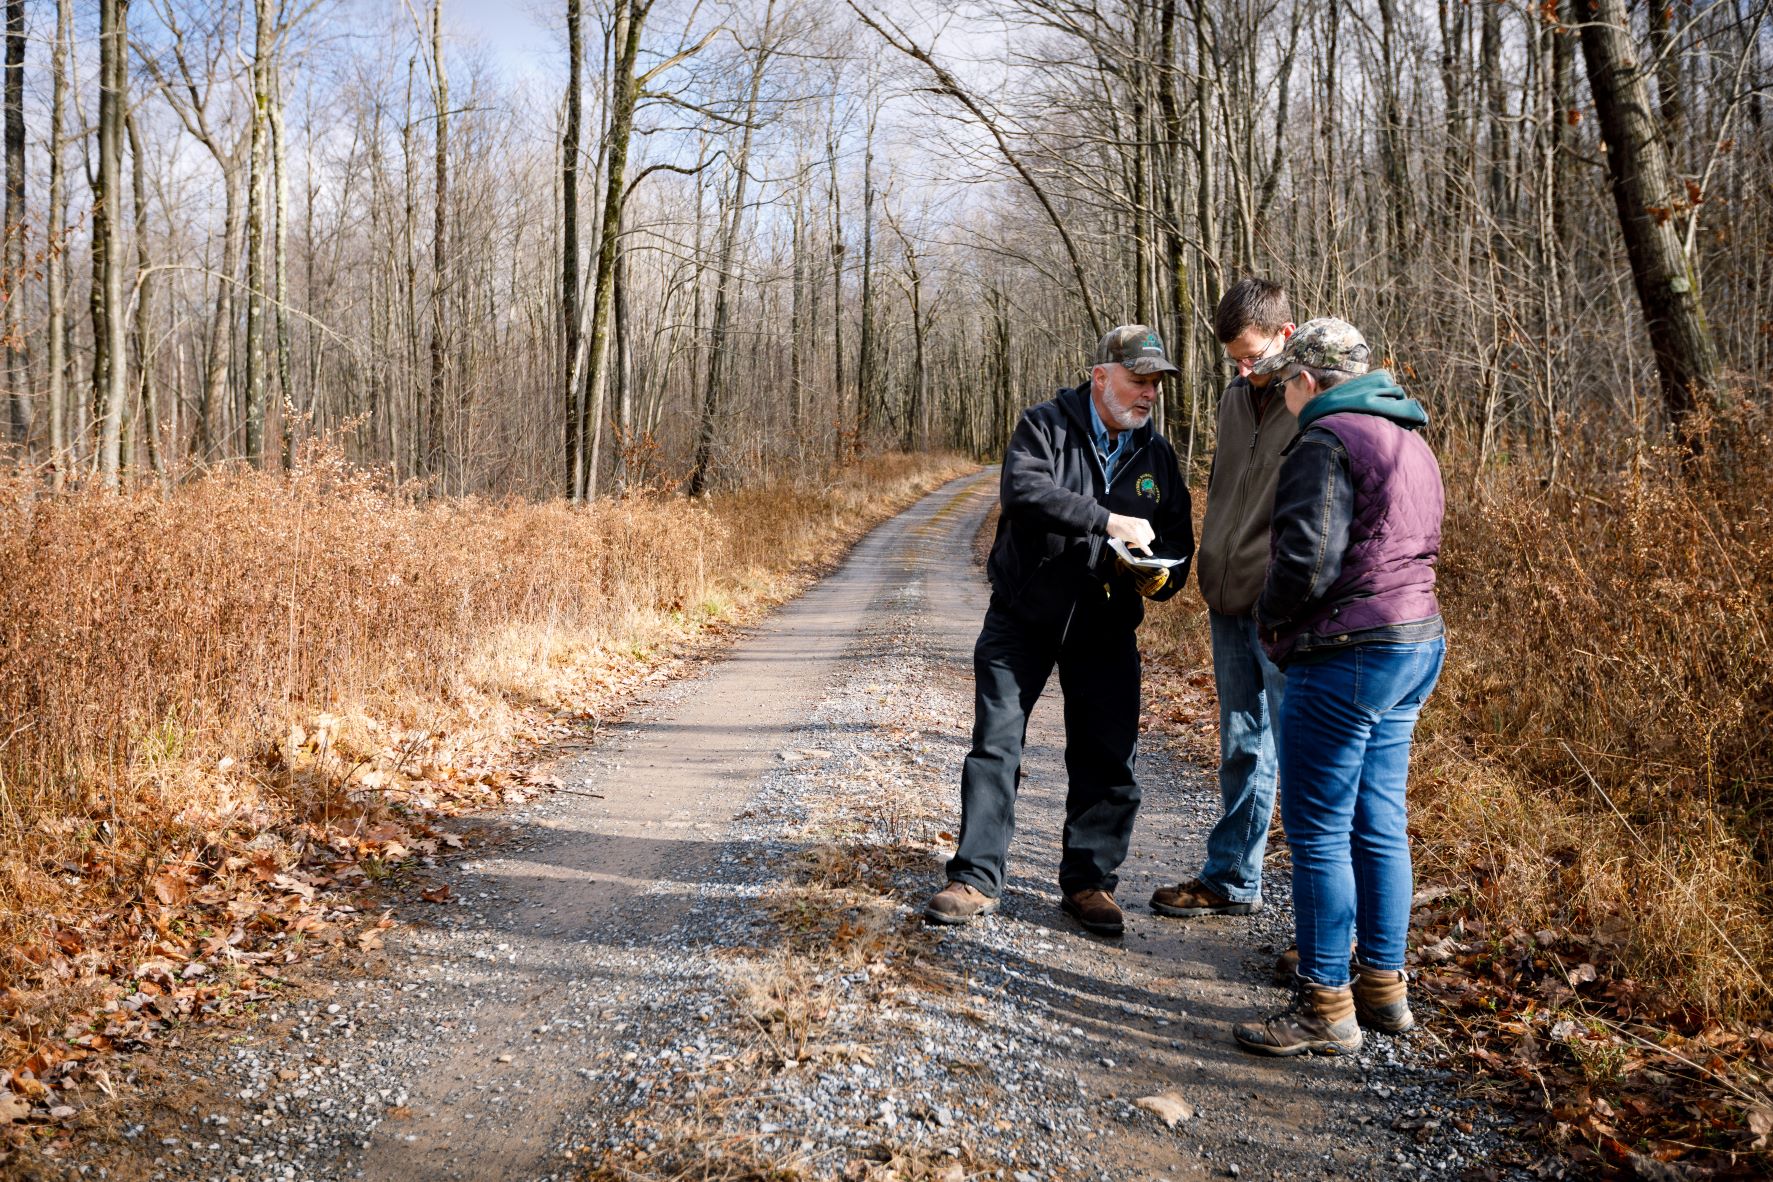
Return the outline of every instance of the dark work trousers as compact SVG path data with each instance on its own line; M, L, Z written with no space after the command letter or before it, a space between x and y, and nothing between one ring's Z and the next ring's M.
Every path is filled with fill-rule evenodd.
M947 878L968 884L994 898L1002 893L1028 718L1056 663L1063 692L1068 788L1059 885L1066 895L1089 888L1115 889L1141 797L1134 775L1141 669L1134 631L1124 620L1109 622L1102 593L1092 587L1082 596L1062 641L1058 629L1038 633L994 606L988 610L974 652L976 700L972 749L963 766L961 827L956 855L947 865Z

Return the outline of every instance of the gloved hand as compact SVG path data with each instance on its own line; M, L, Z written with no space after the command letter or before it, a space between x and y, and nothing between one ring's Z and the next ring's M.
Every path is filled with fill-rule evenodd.
M1116 564L1120 570L1129 576L1140 595L1147 598L1155 597L1168 583L1169 569L1143 570L1132 566L1117 557Z

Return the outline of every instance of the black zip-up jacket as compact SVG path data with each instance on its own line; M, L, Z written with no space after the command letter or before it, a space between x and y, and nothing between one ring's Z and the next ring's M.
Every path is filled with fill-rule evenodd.
M1105 607L1111 619L1135 628L1143 619L1143 602L1130 577L1119 570L1106 539L1110 512L1149 520L1157 536L1151 550L1158 556L1183 559L1154 600L1168 599L1181 589L1194 551L1189 493L1170 444L1148 424L1135 430L1109 489L1092 438L1089 382L1026 410L1017 424L1003 461L1000 496L1001 514L988 564L993 604L1032 627L1066 630L1080 602Z

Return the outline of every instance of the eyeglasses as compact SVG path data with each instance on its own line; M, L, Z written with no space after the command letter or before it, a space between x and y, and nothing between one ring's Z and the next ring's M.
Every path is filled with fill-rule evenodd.
M1268 340L1256 354L1245 357L1226 356L1224 361L1229 373L1247 376L1256 364L1272 355L1276 344L1280 339L1281 334L1277 333Z

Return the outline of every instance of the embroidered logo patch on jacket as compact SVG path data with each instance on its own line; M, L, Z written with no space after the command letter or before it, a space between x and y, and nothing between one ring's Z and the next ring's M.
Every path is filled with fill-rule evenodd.
M1147 497L1157 502L1161 499L1153 473L1144 473L1138 479L1136 485L1137 494L1142 497Z

